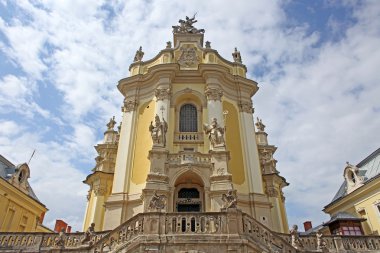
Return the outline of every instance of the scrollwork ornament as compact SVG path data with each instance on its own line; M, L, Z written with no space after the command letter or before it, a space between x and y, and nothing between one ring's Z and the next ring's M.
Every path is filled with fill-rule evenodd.
M137 106L138 104L136 100L125 100L124 103L123 112L129 112L133 111L137 109Z
M207 88L205 91L205 93L207 97L208 100L221 101L221 99L223 95L223 91L221 89L215 88Z

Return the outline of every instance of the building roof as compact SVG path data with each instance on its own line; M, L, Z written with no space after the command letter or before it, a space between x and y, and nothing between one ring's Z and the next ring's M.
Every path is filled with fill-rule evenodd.
M364 184L365 184L371 181L380 176L380 148L379 148L355 166L359 168L358 175L359 176L363 176L364 178ZM344 181L335 195L332 200L327 206L328 206L334 202L335 202L347 195L347 183L348 182Z
M0 177L4 179L5 181L9 182L9 181L12 177L18 170L19 168L22 164L16 166L4 157L5 156L0 155ZM29 183L30 182L27 182L28 186L28 195L37 201L40 202Z
M334 214L329 221L323 224L323 226L327 226L332 223L338 221L361 221L367 220L363 218L359 218L349 213L345 212L339 212L335 214Z

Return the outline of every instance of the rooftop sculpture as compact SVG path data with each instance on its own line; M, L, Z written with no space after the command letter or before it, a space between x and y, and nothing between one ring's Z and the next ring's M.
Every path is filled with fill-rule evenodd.
M178 22L180 23L180 25L172 26L173 30L173 33L182 33L187 34L185 33L194 34L202 34L206 31L203 29L198 29L193 26L193 24L197 22L195 19L196 14L193 14L195 15L191 18L190 19L187 15L185 20L180 19Z

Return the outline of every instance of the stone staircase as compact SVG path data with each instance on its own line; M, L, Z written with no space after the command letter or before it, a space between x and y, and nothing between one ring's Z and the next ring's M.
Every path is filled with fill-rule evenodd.
M303 247L302 249L296 249L291 244L291 238L289 234L281 234L272 231L253 218L237 209L229 209L222 212L192 213L166 213L154 212L138 214L118 227L111 231L97 232L88 244L82 244L83 233L60 234L32 233L0 233L0 252L87 252L91 253L110 252L152 252L207 253L218 253L227 252L231 253L272 252L286 253L307 252L380 252L380 236L323 236L324 248L318 249L317 240L315 236L300 237Z

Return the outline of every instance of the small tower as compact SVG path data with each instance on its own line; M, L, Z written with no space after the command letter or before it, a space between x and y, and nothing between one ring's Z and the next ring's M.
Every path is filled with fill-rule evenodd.
M273 223L273 229L279 231L287 231L288 227L286 212L285 207L285 198L283 193L282 188L289 185L284 177L280 176L278 171L276 167L277 161L273 157L273 155L277 149L275 146L268 144L267 134L265 131L265 125L263 124L261 119L257 118L257 122L255 123L257 130L255 134L256 136L257 144L259 152L259 156L262 173L264 184L265 192L273 206L271 210L271 219ZM261 218L261 222L265 224L266 222Z
M115 117L112 117L107 125L107 129L104 133L103 142L95 146L98 155L95 159L96 165L92 172L83 182L90 186L87 197L88 200L83 228L84 232L94 221L96 230L101 230L103 227L103 219L105 211L104 205L111 193L112 187L116 156L119 133L114 130L115 123Z

